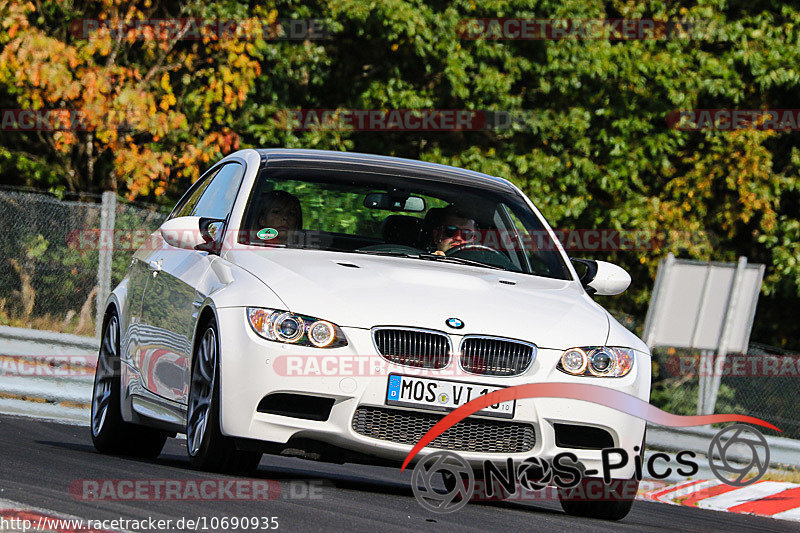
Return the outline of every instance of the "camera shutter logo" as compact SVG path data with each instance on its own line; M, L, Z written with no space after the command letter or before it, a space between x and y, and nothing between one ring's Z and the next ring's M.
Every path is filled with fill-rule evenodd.
M756 482L766 473L770 459L770 452L768 444L764 436L757 430L745 424L734 424L721 430L712 438L708 451L708 459L710 468L717 478L724 483L732 486L743 487ZM745 480L751 473L755 474L752 478ZM730 479L725 476L733 474Z
M475 482L474 473L471 467L465 460L455 453L444 451L438 451L427 456L416 464L412 473L412 489L416 499L423 507L432 512L439 513L449 513L459 510L467 504L473 495ZM433 481L437 478L436 474L442 474L450 479L445 492L433 490Z
M548 486L553 479L553 468L548 460L536 457L529 457L519 466L517 474L519 478L521 487L530 491L535 491L543 489Z

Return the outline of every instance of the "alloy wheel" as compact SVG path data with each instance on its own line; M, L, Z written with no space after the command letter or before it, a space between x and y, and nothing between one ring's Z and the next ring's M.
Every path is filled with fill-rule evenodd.
M112 392L112 384L115 377L114 366L119 357L118 350L118 322L116 316L112 316L108 322L101 343L95 377L92 404L91 422L93 435L98 436L103 428L109 409Z
M187 437L189 453L193 456L197 454L205 436L213 395L216 376L217 342L216 335L213 328L208 328L205 332L198 348L195 365L191 380L187 418Z

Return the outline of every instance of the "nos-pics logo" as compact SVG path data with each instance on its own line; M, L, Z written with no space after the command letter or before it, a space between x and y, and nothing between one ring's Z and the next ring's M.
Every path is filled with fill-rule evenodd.
M437 513L450 513L462 508L473 498L475 490L475 472L468 462L456 453L445 451L439 451L428 455L418 462L412 471L412 489L416 499L427 510ZM770 458L769 446L764 436L757 430L745 424L734 424L721 430L712 438L708 451L708 461L710 469L719 480L728 485L742 487L756 482L766 473ZM508 482L514 473L520 486L525 489L533 491L541 490L552 484L564 490L575 487L589 478L583 478L584 467L572 453L559 454L552 464L545 459L531 457L519 464L515 471L510 459L505 467L508 477L502 485L512 494L515 489ZM490 461L485 461L482 470L487 496L492 497L491 492L503 469L496 466ZM694 474L698 470L697 465L686 458L695 456L694 452L684 451L678 454L686 454L681 464L692 467ZM606 485L620 480L610 480L610 472L602 472ZM444 490L434 488L440 481L444 483ZM613 468L623 468L623 463L614 463ZM592 482L603 482L602 478L592 478ZM643 465L638 463L637 472L641 471ZM648 472L653 464L647 464ZM633 481L638 484L639 475ZM588 471L592 475L598 471Z

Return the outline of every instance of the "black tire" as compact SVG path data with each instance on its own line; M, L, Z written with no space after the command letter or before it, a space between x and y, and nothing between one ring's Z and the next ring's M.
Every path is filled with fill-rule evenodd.
M445 488L445 492L449 493L454 491L457 483L467 483L464 478L458 478L450 472L442 472L441 477ZM476 489L483 481L483 473L482 469L473 469L474 482L471 501L475 500L479 495ZM461 500L461 497L457 495L457 500Z
M579 486L572 489L559 489L559 497L562 508L568 515L617 521L625 518L629 513L633 505L639 481L634 479L626 480L612 480L611 485L605 485L601 478L582 479ZM602 494L601 499L590 499L592 494Z
M446 493L452 492L456 487L457 482L461 482L461 480L456 478L454 475L448 472L442 472L441 475L442 479L445 489Z
M101 454L120 455L151 459L158 457L163 449L167 436L164 432L136 424L125 422L121 413L121 368L119 338L119 322L116 312L112 312L106 317L94 380L90 426L94 446Z
M572 492L573 498L569 497L570 492L559 488L559 497L562 508L568 515L598 518L608 520L621 520L627 516L632 508L639 485L639 481L635 479L625 480L612 480L614 490L611 498L599 501L588 501L575 498ZM603 483L600 478L590 478L581 480L581 485L578 489L578 494L587 495L588 483ZM645 448L647 431L645 426L641 445L639 449L639 456L643 461Z
M201 328L199 338L194 350L187 417L186 435L187 451L193 468L200 470L212 472L245 475L250 474L257 469L262 453L258 452L238 450L234 440L222 434L220 426L219 359L219 343L216 323L212 318ZM213 349L213 355L203 351Z

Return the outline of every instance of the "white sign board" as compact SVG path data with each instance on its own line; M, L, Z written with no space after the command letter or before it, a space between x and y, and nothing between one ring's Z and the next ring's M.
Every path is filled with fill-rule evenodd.
M645 324L644 339L649 347L662 346L715 351L721 353L746 353L765 265L749 264L741 257L739 263L704 262L689 260L677 260L670 253L660 264Z

